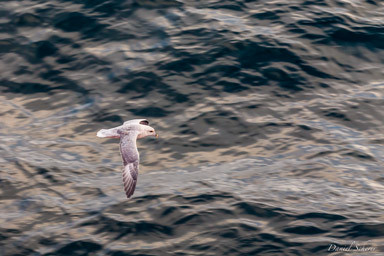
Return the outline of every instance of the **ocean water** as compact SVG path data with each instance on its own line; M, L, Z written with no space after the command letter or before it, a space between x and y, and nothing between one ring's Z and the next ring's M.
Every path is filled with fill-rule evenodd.
M0 2L0 255L326 255L384 255L384 4L381 0L203 1L147 0L129 0L45 1L22 0ZM147 118L160 135L159 139L144 138L138 142L141 159L139 180L133 198L127 200L123 191L118 140L95 137L99 129L113 127L133 118Z

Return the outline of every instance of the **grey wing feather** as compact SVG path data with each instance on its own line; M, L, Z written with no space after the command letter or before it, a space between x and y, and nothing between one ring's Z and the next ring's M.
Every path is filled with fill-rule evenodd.
M139 155L136 146L135 142L136 138L131 137L133 134L121 134L120 143L120 150L123 161L124 166L123 171L123 179L124 189L126 193L127 198L131 197L133 194L136 186L138 174L139 164Z
M124 166L123 173L123 180L124 188L127 198L130 198L133 194L136 186L138 174L138 166L139 164L137 160L136 162L130 163Z
M129 134L131 133L126 134L120 133L120 152L123 160L123 164L126 165L126 164L135 162L139 160L139 156L136 145L136 139L133 134Z

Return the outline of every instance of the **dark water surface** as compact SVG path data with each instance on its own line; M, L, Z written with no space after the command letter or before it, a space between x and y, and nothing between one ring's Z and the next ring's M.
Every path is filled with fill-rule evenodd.
M384 4L381 0L205 1L143 0L33 1L0 1L0 255L331 255L384 255ZM140 139L141 167L138 185L134 197L128 201L123 192L118 141L98 139L95 135L99 129L114 127L129 119L145 117L160 134L160 139ZM343 247L350 247L351 251L333 252Z

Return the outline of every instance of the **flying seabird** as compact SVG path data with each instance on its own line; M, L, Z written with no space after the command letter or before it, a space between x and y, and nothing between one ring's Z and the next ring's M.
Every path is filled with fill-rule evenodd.
M120 151L124 166L123 171L123 180L124 188L127 198L130 198L133 194L136 186L138 174L139 166L139 153L136 144L136 140L142 138L149 136L153 136L158 137L154 129L150 125L149 127L149 122L145 119L135 119L128 121L124 122L123 125L114 128L108 129L102 129L97 132L97 136L103 138L120 138Z

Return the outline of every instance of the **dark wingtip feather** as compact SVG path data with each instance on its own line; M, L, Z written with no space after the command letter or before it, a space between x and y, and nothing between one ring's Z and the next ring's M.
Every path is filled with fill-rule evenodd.
M136 185L136 183L135 181L133 185L131 189L130 187L130 189L126 191L126 197L129 199L134 193Z
M138 172L138 162L130 162L132 163L127 163L124 167L122 175L123 180L123 184L125 192L127 198L130 198L134 193L136 187Z

